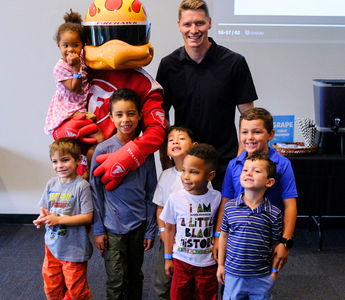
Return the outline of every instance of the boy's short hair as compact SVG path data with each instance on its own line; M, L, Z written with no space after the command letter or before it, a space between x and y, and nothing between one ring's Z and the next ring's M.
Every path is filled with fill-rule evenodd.
M186 155L189 155L197 157L203 160L205 164L212 166L212 170L216 170L218 162L218 154L216 150L212 145L206 144L196 144L186 151Z
M273 118L270 112L263 108L255 107L250 109L249 109L242 113L240 117L239 126L241 129L241 122L242 120L246 120L248 121L261 119L264 123L264 126L268 133L270 133L273 129Z
M80 159L81 151L80 145L79 144L76 139L69 137L64 137L56 140L49 146L50 152L49 150L50 158L51 158L57 150L61 155L63 155L70 154L75 160L76 161Z
M182 126L177 126L173 125L173 126L168 127L166 133L166 144L168 141L168 135L174 130L186 133L194 144L195 141L194 134L189 128Z
M136 108L138 111L139 114L142 110L141 100L137 93L134 90L126 88L123 88L116 90L111 96L109 100L110 104L109 111L111 115L112 113L112 105L118 101L124 100L125 101L131 101L135 104Z
M205 13L205 15L208 19L209 17L209 12L208 7L205 1L203 0L183 0L180 5L178 11L178 20L182 19L181 18L182 12L186 10L193 10L202 9Z
M263 160L267 162L266 164L267 176L268 180L270 178L275 178L277 170L276 165L266 154L260 153L262 154L254 154L251 156L246 158L246 160L255 161Z

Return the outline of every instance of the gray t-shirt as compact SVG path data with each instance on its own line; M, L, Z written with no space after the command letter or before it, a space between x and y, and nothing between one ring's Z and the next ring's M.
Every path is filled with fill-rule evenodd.
M48 181L47 185L38 206L48 209L51 212L58 216L72 216L80 214L86 214L93 211L91 192L89 183L79 176L75 180L69 183L65 184L60 183L59 177L53 178ZM45 243L56 259L72 262L81 262L89 260L91 258L93 250L87 231L86 225L76 226L54 226L50 227L46 226Z

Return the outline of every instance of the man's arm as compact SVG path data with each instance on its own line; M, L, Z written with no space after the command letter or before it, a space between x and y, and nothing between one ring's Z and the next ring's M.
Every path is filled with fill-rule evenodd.
M237 105L237 107L240 113L241 114L247 110L254 107L254 105L253 101L251 102L250 102L242 104ZM239 141L239 144L237 156L239 156L242 152L246 151L245 150L242 144Z

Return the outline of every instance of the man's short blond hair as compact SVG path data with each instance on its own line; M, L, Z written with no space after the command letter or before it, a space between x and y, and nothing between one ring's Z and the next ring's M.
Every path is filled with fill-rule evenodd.
M182 12L186 10L193 10L202 9L205 13L205 15L208 19L209 17L209 12L208 7L205 1L201 0L183 0L180 5L179 7L178 14L178 18L180 21Z

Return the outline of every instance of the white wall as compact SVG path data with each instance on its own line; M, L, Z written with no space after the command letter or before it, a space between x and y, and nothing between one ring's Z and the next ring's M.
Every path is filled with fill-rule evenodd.
M55 85L53 77L53 67L60 57L60 53L53 39L56 30L63 21L63 14L71 8L84 16L91 1L76 0L72 1L62 0L19 0L10 2L0 13L2 44L0 50L0 62L1 78L0 82L1 98L2 124L0 131L0 213L38 214L38 203L48 179L55 176L49 160L48 146L53 140L51 136L45 135L43 128L47 111L51 98L55 91ZM251 69L259 97L255 105L265 107L271 111L273 115L294 115L298 118L307 117L314 118L312 78L344 78L344 44L338 45L304 44L296 45L292 48L285 44L263 44L254 46L247 43L236 43L230 47L245 56ZM182 44L182 39L177 27L177 10L180 0L141 0L149 12L152 28L151 43L155 50L155 56L151 64L146 69L154 78L160 59ZM295 130L295 140L301 141L300 135ZM212 16L212 4L209 0L211 12Z

